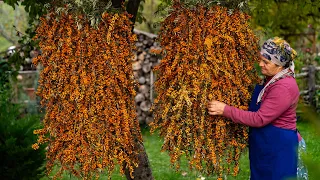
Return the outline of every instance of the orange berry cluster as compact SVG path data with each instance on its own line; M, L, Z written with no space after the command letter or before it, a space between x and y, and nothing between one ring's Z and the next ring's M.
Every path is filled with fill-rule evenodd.
M239 170L239 157L247 145L248 137L248 130L245 126L233 123L232 121L221 116L210 116L207 111L207 103L211 100L218 100L241 109L247 109L251 96L253 85L258 82L259 78L254 68L254 63L258 61L258 39L248 25L249 16L236 10L231 15L226 8L219 6L206 7L199 5L193 8L187 8L180 4L175 3L172 11L162 24L159 37L162 50L161 54L163 58L160 64L154 68L158 72L155 88L157 95L152 108L155 118L151 126L153 131L160 128L160 136L164 137L164 143L161 151L168 151L171 158L171 164L179 170L181 156L185 155L188 160L190 169L195 168L208 174L215 174L221 177L226 174L238 175Z
M132 62L134 46L137 37L131 31L132 25L127 13L119 14L104 13L98 28L91 27L90 22L82 16L78 16L68 13L59 14L51 13L41 19L41 23L37 29L35 39L38 39L42 54L34 60L34 64L40 64L44 67L40 74L39 85L37 95L41 97L41 105L46 108L45 116L43 121L44 127L33 132L38 135L38 142L32 146L37 149L40 144L46 143L48 148L46 155L48 174L52 171L53 166L57 165L61 168L54 176L59 177L65 171L71 172L73 175L87 179L94 177L99 177L99 173L106 170L109 176L113 172L115 165L120 164L120 172L124 174L124 168L130 169L131 174L138 163L138 153L136 144L143 141L136 115L134 100L135 95Z

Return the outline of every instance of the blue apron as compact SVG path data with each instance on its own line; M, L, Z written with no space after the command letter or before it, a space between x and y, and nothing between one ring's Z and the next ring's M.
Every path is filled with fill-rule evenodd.
M271 124L265 126L260 128L249 127L249 154L251 175L251 180L284 180L288 178L297 178L297 158L298 160L297 151L298 141L297 132L294 130L290 130L276 127ZM260 107L260 103L256 104L258 96L263 87L262 85L256 85L251 101L249 105L249 111L258 111Z

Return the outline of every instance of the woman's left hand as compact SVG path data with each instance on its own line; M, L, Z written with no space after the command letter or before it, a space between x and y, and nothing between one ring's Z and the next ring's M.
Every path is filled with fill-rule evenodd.
M213 100L209 102L208 105L208 113L211 115L223 115L224 109L226 105L225 103L219 101Z

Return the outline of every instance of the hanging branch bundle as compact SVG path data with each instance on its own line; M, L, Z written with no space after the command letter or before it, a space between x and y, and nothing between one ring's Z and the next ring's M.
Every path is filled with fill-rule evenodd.
M157 96L152 108L155 116L151 131L160 130L160 136L164 137L163 151L168 151L171 158L172 165L179 169L181 156L185 155L189 162L190 169L195 168L208 174L217 174L220 179L223 175L232 173L235 177L239 171L239 160L241 153L247 145L248 137L248 131L245 126L233 123L232 121L221 116L210 116L207 112L207 104L209 100L218 100L239 108L246 110L251 97L252 85L258 82L259 78L254 69L254 63L258 61L258 41L248 24L249 16L236 10L232 13L225 8L220 6L205 7L198 5L193 8L187 8L180 4L175 3L172 11L162 24L159 36L162 49L161 53L163 57L160 64L155 69L158 73L158 78L155 85Z
M138 152L136 145L143 142L135 111L134 100L135 95L131 60L133 56L134 43L136 39L135 35L131 32L131 23L127 13L117 14L104 13L97 29L90 26L90 22L80 15L76 16L69 13L51 13L46 18L41 18L41 22L36 32L36 39L40 40L41 55L34 60L34 64L40 64L44 67L41 72L37 94L41 97L41 104L47 109L43 123L45 128L34 131L38 136L38 142L32 146L37 149L40 144L47 143L47 169L49 173L56 164L60 169L56 174L57 178L65 171L69 171L74 175L85 179L99 176L100 171L106 170L109 176L113 171L116 164L120 164L120 172L124 174L124 168L128 168L132 176L133 168L138 165Z

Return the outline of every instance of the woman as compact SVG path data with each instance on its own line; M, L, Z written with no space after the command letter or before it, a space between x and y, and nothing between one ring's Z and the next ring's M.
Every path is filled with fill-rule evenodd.
M234 122L246 125L250 127L249 136L249 153L251 176L251 180L282 180L288 178L297 178L297 155L298 139L301 139L296 129L296 109L299 97L299 90L294 77L294 66L293 61L296 56L295 50L291 48L289 44L281 38L276 37L266 41L263 45L260 52L261 60L259 64L261 68L262 73L265 77L264 85L256 85L249 108L249 111L245 111L225 104L225 103L214 100L208 103L208 111L210 115L222 115L230 119Z

